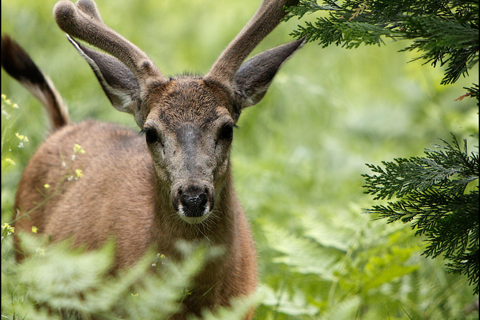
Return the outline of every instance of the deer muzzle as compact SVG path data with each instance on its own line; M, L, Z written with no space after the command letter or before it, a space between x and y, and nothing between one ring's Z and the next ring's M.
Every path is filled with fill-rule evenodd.
M174 191L175 196L173 201L174 206L181 219L191 224L195 224L203 222L207 218L214 206L214 201L213 190L205 185L199 184L191 184L186 187L180 186Z

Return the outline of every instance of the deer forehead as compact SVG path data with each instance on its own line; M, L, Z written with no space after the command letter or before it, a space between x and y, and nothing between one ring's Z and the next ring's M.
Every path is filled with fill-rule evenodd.
M150 110L146 120L146 124L155 123L165 130L172 131L176 131L185 124L189 124L206 131L210 128L215 128L227 122L233 122L230 110L233 108L233 103L229 93L223 88L215 84L205 82L203 79L194 77L181 77L179 78L171 78L168 83L159 86L153 90L148 100L148 104Z

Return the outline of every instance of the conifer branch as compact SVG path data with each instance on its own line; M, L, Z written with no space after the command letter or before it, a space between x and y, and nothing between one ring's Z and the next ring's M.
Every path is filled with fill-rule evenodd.
M416 235L425 235L428 244L423 254L427 257L435 258L441 255L452 262L446 264L450 271L468 276L470 284L474 284L474 293L478 293L479 275L479 192L478 188L479 168L479 157L478 152L468 154L466 140L462 150L456 138L452 134L453 138L452 145L442 140L445 145L436 145L434 150L429 149L425 150L426 157L413 157L409 159L394 159L394 162L382 162L385 168L368 164L367 165L376 175L362 175L365 179L365 193L375 195L375 201L384 199L391 200L394 196L398 201L390 202L386 205L376 205L365 212L378 215L377 219L387 219L388 224L399 220L405 223L411 222L412 229L416 230ZM472 190L467 190L467 186L476 181L478 185Z
M408 45L402 51L417 51L421 54L414 60L423 59L434 67L438 65L447 65L441 84L450 84L456 82L460 76L467 76L470 69L479 61L479 4L478 0L419 1L415 0L397 1L385 0L368 0L322 1L324 5L320 5L314 0L301 0L296 7L287 8L288 13L285 20L295 17L302 18L305 14L309 14L319 11L328 11L328 17L318 17L314 23L306 22L293 31L291 35L298 39L305 37L307 42L316 42L324 47L334 44L348 49L357 48L360 44L369 45L380 45L385 44L384 39L389 38L396 41L404 39L413 40L412 44ZM470 96L478 98L478 84L466 89L470 92Z

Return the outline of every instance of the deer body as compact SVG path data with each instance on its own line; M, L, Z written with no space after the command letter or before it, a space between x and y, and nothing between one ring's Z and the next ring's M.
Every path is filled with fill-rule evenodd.
M143 137L136 132L114 125L92 121L67 126L50 136L32 158L19 185L15 207L30 209L34 203L41 203L45 198L37 191L43 189L43 182L50 182L50 189L55 190L67 171L61 170L61 163L65 158L58 155L72 155L72 146L78 142L87 152L75 158L75 168L83 168L83 178L65 183L62 194L47 201L30 215L30 219L22 219L15 223L18 229L28 231L34 225L42 232L50 235L53 241L74 237L75 244L87 245L88 250L98 248L111 236L115 236L116 244L115 269L122 269L138 261L152 244L155 250L169 258L178 259L179 254L172 239L193 241L207 237L212 245L223 246L226 255L207 263L204 272L198 275L194 287L198 289L187 298L193 302L188 311L199 314L200 307L220 305L227 305L230 297L251 294L256 288L256 259L254 246L247 222L232 188L229 167L223 190L219 197L217 210L226 214L209 225L188 226L177 217L176 212L171 208L167 189L156 177L151 159ZM40 171L35 165L40 162L45 167L57 169ZM129 201L97 201L96 198L107 199L129 199ZM142 178L128 179L127 173ZM99 135L84 135L83 132L93 132ZM94 153L95 157L86 158L88 153ZM21 260L21 251L16 251L17 257ZM132 190L135 190L135 199L132 199Z
M149 247L175 260L181 259L175 245L178 240L203 241L225 248L224 255L209 262L194 280L194 291L184 302L184 309L176 317L182 320L189 312L200 316L200 309L228 305L231 298L251 294L255 291L257 273L255 248L246 218L238 202L232 183L230 149L234 127L243 108L256 104L261 100L278 69L303 44L303 40L295 41L264 52L241 64L259 42L277 25L285 14L281 8L289 1L264 1L254 16L226 49L204 77L188 76L166 78L143 52L104 24L92 0L79 0L76 4L63 0L55 5L54 16L61 29L68 33L69 40L90 65L112 105L119 111L132 113L143 134L112 124L89 121L74 124L70 123L67 111L53 85L37 68L24 51L8 37L2 37L2 66L40 100L48 112L54 132L39 148L28 164L19 185L15 203L17 230L31 230L32 225L55 241L73 237L74 245L83 245L94 250L113 237L117 243L114 270L125 268L139 260ZM80 44L72 38L78 38L105 50L108 54L99 52ZM74 145L80 145L86 152L73 154L75 161L70 161ZM21 260L23 256L16 236L16 259ZM82 171L81 179L64 179L75 176L75 168ZM246 318L252 318L253 310Z

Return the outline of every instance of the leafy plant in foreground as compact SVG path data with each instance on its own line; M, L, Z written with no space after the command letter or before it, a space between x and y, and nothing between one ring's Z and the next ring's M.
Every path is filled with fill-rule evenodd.
M19 265L2 271L2 319L88 319L92 316L101 319L167 319L182 308L181 302L190 292L193 276L198 273L207 259L213 259L221 253L221 249L178 242L177 247L186 256L182 262L175 262L164 256L151 250L131 268L121 271L115 276L110 275L110 269L113 263L115 246L112 240L98 250L86 251L81 248L72 249L71 240L49 245L44 238L21 233L22 249L30 256ZM254 296L232 301L232 308L221 308L217 316L205 309L205 319L241 319L258 301L258 296Z
M479 193L478 188L479 166L479 152L468 154L465 140L463 152L458 142L454 136L452 144L445 142L445 146L437 145L435 150L426 149L426 157L399 158L391 162L382 162L385 167L367 164L370 169L379 175L362 175L365 179L365 193L375 195L374 200L379 200L397 198L397 202L388 202L388 205L376 205L366 211L371 214L379 214L379 219L386 218L389 224L399 220L405 223L412 222L412 228L416 229L416 235L425 235L428 244L423 254L433 258L443 254L444 258L452 261L446 265L451 272L466 275L470 283L474 285L474 293L478 293L479 275Z

